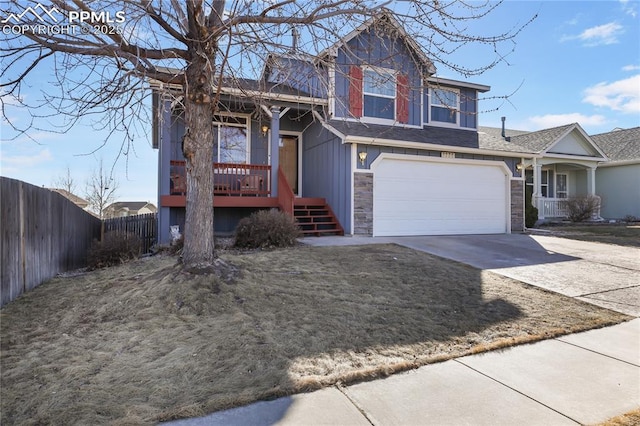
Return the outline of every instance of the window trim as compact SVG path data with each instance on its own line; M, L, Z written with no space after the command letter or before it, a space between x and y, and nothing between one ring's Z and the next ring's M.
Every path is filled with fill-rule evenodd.
M460 89L445 87L429 87L429 95L428 124L435 126L455 128L460 128L461 102L461 96ZM450 110L450 106L439 103L435 104L433 100L440 101L439 97L435 96L434 90L448 91L456 94L456 107L454 108L456 113L456 121L455 123L436 120L433 117L432 108L435 107L442 108Z
M369 65L361 65L362 73L362 113L361 120L374 124L391 124L399 122L397 117L398 111L397 105L398 93L397 81L399 72L397 70ZM372 71L378 74L388 74L393 80L393 86L394 94L393 96L385 95L377 93L367 92L365 88L365 76L368 71ZM365 115L365 95L370 96L393 100L394 117L391 119Z
M555 176L554 181L555 179L555 190L554 197L557 198L567 199L568 198L569 188L569 174L565 172L557 172L553 175ZM564 191L560 191L558 187L558 185L559 179L557 178L561 175L565 176L565 182L566 188ZM558 193L562 192L566 194L566 196L564 197L560 197Z
M548 169L541 169L540 182L540 196L543 198L550 198L549 195L549 187L550 187L549 183L551 175L550 174L550 170ZM546 183L543 183L543 176L545 176L546 174ZM546 188L546 191L543 190L543 188ZM543 194L546 192L546 195Z
M222 126L242 128L246 129L245 148L246 156L243 164L251 164L251 121L250 114L236 114L228 112L220 112L215 115L212 124L216 129L216 134L215 136L217 141L216 146L216 157L218 161L214 161L220 163L220 150L221 144L219 143L220 139L220 130ZM236 119L243 119L246 124L224 122L224 120L220 120L219 117L224 117Z

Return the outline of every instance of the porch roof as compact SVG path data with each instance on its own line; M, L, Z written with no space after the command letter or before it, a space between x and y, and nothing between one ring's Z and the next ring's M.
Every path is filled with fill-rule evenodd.
M620 129L605 133L594 135L591 138L605 153L611 161L619 161L640 160L640 127L628 129Z
M583 137L587 144L591 146L593 151L593 159L607 160L606 155L590 136L586 133L578 123L573 123L556 127L534 131L524 131L508 129L504 130L507 140L512 149L517 149L542 156L559 154L553 151L554 147L567 135L573 132L576 132ZM490 127L479 127L480 132L489 135L494 139L506 140L502 136L502 129ZM565 154L579 158L584 156L577 154Z
M271 82L263 80L225 76L223 78L221 92L226 95L235 96L241 98L260 98L300 102L306 102L310 104L327 104L327 99L313 97L310 93L293 87L283 83ZM153 79L149 79L150 87L154 90L159 90L168 89L175 92L182 92L182 85L174 83L164 83L158 80ZM181 71L176 69L174 70L166 68L164 71L169 70L175 72L177 76Z

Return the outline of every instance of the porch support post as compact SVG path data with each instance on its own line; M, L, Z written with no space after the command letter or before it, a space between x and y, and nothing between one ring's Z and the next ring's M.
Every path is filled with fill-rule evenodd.
M279 140L280 118L280 108L276 106L271 106L271 136L270 140L271 156L271 197L278 197L278 179L279 157Z
M600 216L601 204L601 198L596 195L596 188L595 177L596 167L589 167L587 171L587 191L589 196L597 197L598 201L598 205L596 209L592 214L591 220L602 220L602 217Z
M533 186L532 203L538 210L538 219L544 219L544 210L541 201L541 171L542 165L538 164L536 159L534 157L532 166L533 172Z
M595 176L596 168L594 167L589 167L587 170L587 189L588 195L595 196L596 194L595 180Z
M170 208L161 205L160 200L162 195L170 195L170 184L171 168L170 164L171 156L171 129L172 119L171 102L163 96L159 95L160 99L159 105L160 111L152 112L159 115L160 126L159 133L159 145L158 156L159 160L158 175L158 212L157 229L158 243L167 245L170 241ZM184 228L179 231L184 232Z

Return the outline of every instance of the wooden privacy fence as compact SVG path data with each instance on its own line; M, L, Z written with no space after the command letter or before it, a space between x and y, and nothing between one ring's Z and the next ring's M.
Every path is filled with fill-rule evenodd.
M61 272L86 266L87 253L92 241L100 237L101 221L58 193L20 181L0 176L0 252L1 306L13 300L23 293L32 289Z
M104 231L107 232L116 231L130 233L137 235L142 240L142 253L148 253L151 249L151 248L157 241L157 221L155 213L151 213L147 214L122 217L112 218L104 220Z

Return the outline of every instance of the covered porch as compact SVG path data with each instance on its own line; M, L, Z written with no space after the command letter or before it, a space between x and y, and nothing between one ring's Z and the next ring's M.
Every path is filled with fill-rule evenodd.
M595 174L598 162L586 160L574 160L546 158L540 159L535 158L525 163L525 197L529 197L533 206L538 208L538 220L557 219L563 219L568 217L567 201L573 197L590 196L600 198L596 193ZM600 214L600 205L593 215L593 219L599 218Z

